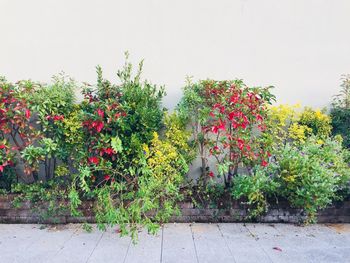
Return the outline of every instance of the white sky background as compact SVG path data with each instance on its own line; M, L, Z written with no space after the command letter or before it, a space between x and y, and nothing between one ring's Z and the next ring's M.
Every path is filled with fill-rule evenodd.
M165 85L168 95L165 101L165 106L172 108L179 100L186 75L193 75L195 80L204 78L227 79L242 78L249 85L274 85L279 104L299 102L316 107L329 105L332 95L338 92L341 74L350 73L350 0L153 0L127 0L123 1L111 0L0 0L0 75L4 75L11 81L30 78L34 80L49 81L52 75L63 70L77 80L95 83L95 66L100 63L107 78L117 81L116 73L124 61L123 56L124 50L129 50L132 61L136 63L141 59L145 58L144 77L154 83Z

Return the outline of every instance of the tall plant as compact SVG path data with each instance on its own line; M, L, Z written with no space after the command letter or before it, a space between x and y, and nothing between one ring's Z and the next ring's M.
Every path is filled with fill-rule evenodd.
M335 96L334 100L332 104L331 115L332 119L333 133L335 135L340 134L343 138L343 145L348 148L350 148L350 75L344 75L342 79L341 90L339 94Z
M266 88L251 88L245 85L242 80L224 81L205 80L201 81L197 84L187 86L184 90L185 95L179 106L181 112L189 112L185 116L189 121L194 132L194 139L198 146L202 160L202 181L206 183L208 176L214 176L213 172L208 171L207 162L209 156L213 156L217 163L218 175L223 177L226 186L231 185L232 177L237 174L239 165L244 164L250 172L255 163L266 167L269 153L260 134L264 132L266 128L264 121L266 117L267 107L275 98L270 91L270 87Z

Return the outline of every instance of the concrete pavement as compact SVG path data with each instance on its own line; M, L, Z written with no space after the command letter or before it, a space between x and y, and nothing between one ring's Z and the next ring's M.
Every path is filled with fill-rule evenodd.
M0 225L0 263L47 263L62 263L66 262L77 263L90 263L155 262L192 262L196 263L213 262L217 263L222 262L256 262L260 263L269 262L332 262L350 262L350 225L316 225L301 227L288 224L166 224L156 236L149 235L143 231L139 233L139 244L133 245L129 237L120 238L115 228L104 232L95 230L91 233L85 232L79 224L49 226L43 227L39 225Z

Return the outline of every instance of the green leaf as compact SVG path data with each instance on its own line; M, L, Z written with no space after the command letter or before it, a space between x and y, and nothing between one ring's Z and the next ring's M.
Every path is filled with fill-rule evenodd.
M122 142L119 137L114 137L113 139L112 137L111 143L112 149L116 152L121 152L123 150L122 146Z

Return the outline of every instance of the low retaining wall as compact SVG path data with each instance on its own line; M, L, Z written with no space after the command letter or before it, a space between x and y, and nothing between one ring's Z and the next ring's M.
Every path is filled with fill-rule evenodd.
M59 215L51 216L53 215L45 216L48 213L45 204L41 204L39 209L29 201L22 202L20 208L14 208L13 203L15 195L9 195L7 196L0 196L0 223L41 223L45 224L62 223L81 223L86 222L91 223L95 223L93 210L94 202L90 201L84 202L79 209L82 213L82 217L74 217L70 215L69 211L60 211ZM188 202L180 204L181 211L181 215L172 217L169 222L182 222L186 223L193 222L209 222L213 223L218 222L250 222L247 218L247 208L237 202L233 205L231 209L204 209L194 207L192 203ZM254 220L255 222L270 223L297 223L301 222L305 219L305 215L302 210L289 207L287 203L281 203L277 206L271 206L266 214ZM319 212L318 217L318 223L350 223L350 200L337 203Z

